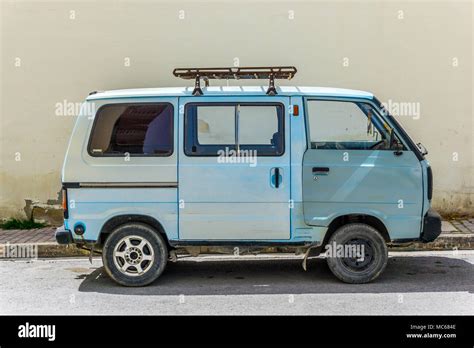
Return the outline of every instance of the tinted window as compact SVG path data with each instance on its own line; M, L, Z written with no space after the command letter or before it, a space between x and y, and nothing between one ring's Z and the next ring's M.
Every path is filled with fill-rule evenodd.
M97 113L89 145L89 153L94 156L109 156L129 154L131 155L154 156L168 156L172 154L173 150L173 108L171 104L163 103L158 104L112 104L101 107Z

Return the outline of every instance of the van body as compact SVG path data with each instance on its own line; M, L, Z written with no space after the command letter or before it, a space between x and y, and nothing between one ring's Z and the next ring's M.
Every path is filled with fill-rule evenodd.
M441 232L440 216L430 208L433 184L431 168L420 149L371 93L346 89L306 87L277 87L275 95L265 94L266 87L206 87L200 96L192 95L192 88L163 88L120 90L92 93L86 100L77 119L68 147L62 172L64 211L64 226L55 232L59 244L75 244L102 251L105 270L116 282L130 287L150 284L161 274L168 260L176 260L183 252L194 255L215 250L243 253L278 247L311 256L340 245L356 245L363 254L328 257L328 264L335 275L344 282L361 283L373 280L383 271L387 261L387 244L420 240L427 242L434 240Z

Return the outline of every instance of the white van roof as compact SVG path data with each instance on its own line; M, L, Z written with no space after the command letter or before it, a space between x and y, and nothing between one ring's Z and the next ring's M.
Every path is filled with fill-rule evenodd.
M192 96L194 87L170 87L168 88L151 88L129 89L115 90L96 92L88 96L87 100L109 99L120 98L148 97L171 96ZM373 98L373 94L369 92L357 90L323 87L309 87L287 86L277 86L277 91L279 96L297 96L295 95L310 96L341 97L346 97L365 98L369 99ZM260 95L265 96L268 86L211 86L202 88L204 96L233 95Z

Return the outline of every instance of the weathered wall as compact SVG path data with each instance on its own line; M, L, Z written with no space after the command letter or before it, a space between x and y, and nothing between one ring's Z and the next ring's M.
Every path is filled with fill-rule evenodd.
M373 91L382 101L411 102L421 109L399 119L416 141L421 141L430 151L429 158L435 173L435 206L446 212L473 212L474 178L472 83L472 3L467 1L376 2L372 1L296 2L243 1L236 4L230 2L134 1L1 1L1 103L0 216L21 214L27 197L44 202L57 198L60 187L60 169L74 117L69 115L57 115L57 103L79 103L91 90L184 85L170 74L175 66L231 66L237 61L242 65L296 65L300 71L291 84L345 87Z

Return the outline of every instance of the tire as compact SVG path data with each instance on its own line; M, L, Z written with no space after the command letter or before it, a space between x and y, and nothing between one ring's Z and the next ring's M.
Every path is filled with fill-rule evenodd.
M108 275L116 282L125 286L136 287L148 285L157 279L161 274L165 268L168 258L168 253L167 246L162 236L154 229L146 224L136 223L129 223L117 227L107 238L103 248L102 257L104 267Z
M355 284L367 283L374 280L382 273L386 266L388 261L388 250L384 239L378 230L368 225L360 223L352 223L340 227L331 237L326 247L326 257L328 266L334 275L343 282ZM351 245L356 247L357 252L352 254L353 257L342 257L334 253L336 247L340 249L340 245L345 246ZM329 248L333 252L330 256ZM347 252L344 256L350 256Z

